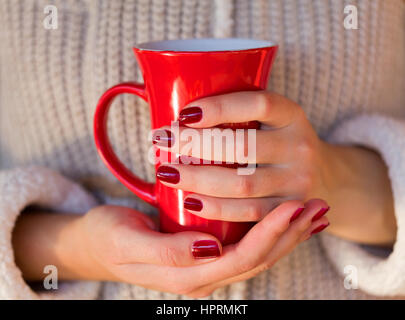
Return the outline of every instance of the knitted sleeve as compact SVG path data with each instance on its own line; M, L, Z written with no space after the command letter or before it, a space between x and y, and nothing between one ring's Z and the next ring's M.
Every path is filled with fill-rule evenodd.
M58 283L58 289L46 291L36 292L27 285L14 261L13 249L11 243L13 227L20 212L29 205L33 205L61 212L82 213L87 211L96 204L95 200L80 187L53 171L40 167L29 167L0 171L0 299L93 299L97 296L100 284L96 282L86 282L82 281L74 282Z
M322 244L329 258L335 266L338 272L347 277L345 266L356 267L358 288L377 296L405 296L405 290L405 119L395 119L381 115L359 115L345 121L334 130L329 137L330 142L341 144L361 145L378 151L387 165L393 191L395 215L397 220L397 238L392 251L386 259L373 254L366 247L325 234L321 235Z

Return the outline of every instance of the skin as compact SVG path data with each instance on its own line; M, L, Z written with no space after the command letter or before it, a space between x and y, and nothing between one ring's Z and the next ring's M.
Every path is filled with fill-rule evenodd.
M254 120L261 121L261 128L257 133L257 161L259 165L254 174L247 176L236 175L233 169L218 167L204 167L168 164L179 171L180 181L176 184L163 183L169 186L193 192L192 197L203 201L203 211L193 213L209 219L240 221L257 221L257 223L239 243L223 247L219 244L221 257L208 259L194 259L191 253L192 243L197 240L216 239L212 235L196 232L184 232L173 234L163 234L156 231L156 224L150 217L129 208L114 206L99 206L82 216L34 212L22 214L18 220L12 237L16 261L26 280L42 280L44 265L57 265L60 279L82 279L126 282L157 290L187 295L195 298L207 296L219 287L250 278L271 267L281 258L311 236L312 231L323 225L331 224L326 230L332 234L361 243L390 246L395 241L396 229L391 188L386 168L380 156L373 151L359 147L335 146L320 140L300 107L282 96L265 92L239 92L201 99L185 107L199 106L204 113L200 122L186 125L191 128L209 128L221 123L236 123ZM331 206L328 215L312 222L313 217L322 209ZM291 224L290 219L299 208L306 208ZM207 152L206 159L215 159L215 152ZM175 136L176 143L183 143Z
M167 164L180 172L180 183L173 184L162 181L165 185L195 193L188 197L200 199L204 204L201 212L192 212L206 218L243 221L260 220L273 208L282 202L291 199L307 200L313 198L326 199L331 209L328 216L331 222L328 232L344 238L366 244L381 245L390 245L395 241L396 229L392 193L386 166L377 152L360 147L331 145L321 140L306 117L302 108L294 102L278 94L262 92L240 92L206 98L195 101L186 107L199 106L202 110L202 120L180 128L174 144L171 148L156 145L162 149L179 151L182 155L203 158L207 160L226 161L226 152L218 152L213 141L211 152L197 152L202 149L202 128L210 128L222 123L236 123L257 120L262 124L256 135L256 163L260 164L253 175L237 175L231 168L192 166L180 164ZM195 128L199 130L200 139L188 140L183 131ZM204 180L205 184L197 183Z

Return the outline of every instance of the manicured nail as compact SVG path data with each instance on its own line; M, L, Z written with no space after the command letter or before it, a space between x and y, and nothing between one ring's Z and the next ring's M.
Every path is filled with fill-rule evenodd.
M178 171L175 168L167 166L162 165L157 169L156 176L158 179L169 183L176 184L178 183L180 179L180 175Z
M290 223L291 223L299 217L300 215L305 209L303 206L302 208L298 208L291 217L290 220L289 224Z
M157 145L170 148L174 143L174 136L173 136L171 131L170 130L162 129L161 129L154 131L152 140L153 144L157 144Z
M318 220L323 216L329 211L330 207L326 207L328 208L323 208L321 209L313 216L312 221L313 222Z
M203 206L202 202L198 199L196 199L191 197L184 199L184 208L188 210L197 211L201 211L203 207Z
M195 241L192 246L192 253L195 259L201 259L214 258L220 256L220 252L219 247L216 241L212 240L198 240L200 241Z
M180 111L178 120L180 125L194 123L199 122L202 118L202 110L200 107L194 106L193 107L189 107L184 109Z
M311 233L311 236L318 233L322 231L329 226L329 222L328 224L323 224L314 229Z

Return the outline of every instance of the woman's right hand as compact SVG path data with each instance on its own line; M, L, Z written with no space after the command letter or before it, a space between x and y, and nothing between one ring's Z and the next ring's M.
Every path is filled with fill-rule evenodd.
M311 219L323 208L328 206L323 200L311 200L304 204L299 201L288 201L277 207L251 229L239 243L223 247L213 235L190 231L171 234L158 232L151 218L133 209L109 205L96 207L79 219L76 230L83 246L77 256L78 261L76 267L81 269L78 273L88 270L89 275L84 278L90 277L94 279L127 282L151 289L179 294L184 294L195 298L208 296L216 289L231 283L248 279L269 268L295 248L299 243L309 238L315 232L329 223L325 216L315 221ZM198 250L192 250L200 241L208 245L205 252L203 247ZM197 257L192 254L197 251Z

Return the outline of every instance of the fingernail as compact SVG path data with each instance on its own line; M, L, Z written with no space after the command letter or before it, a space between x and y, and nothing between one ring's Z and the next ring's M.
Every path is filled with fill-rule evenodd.
M176 184L178 183L180 179L180 175L179 172L175 168L162 165L164 166L161 166L157 169L156 176L158 179L169 183Z
M162 129L161 129L154 131L152 140L153 144L158 144L156 145L167 147L171 147L174 143L174 138L171 131L170 130Z
M329 226L329 222L328 224L323 224L314 229L311 233L311 236L318 233L322 231Z
M321 209L313 216L312 221L313 222L318 220L323 216L329 211L330 207L326 207L328 208L323 208Z
M180 111L178 120L180 125L194 123L199 122L202 118L202 110L200 107L194 106L193 107L189 107L184 109Z
M291 223L299 217L300 215L305 209L303 206L302 208L298 208L291 217L290 220L289 224L290 223Z
M202 202L198 199L196 199L191 197L184 199L184 208L188 210L197 211L201 211L203 207L203 206Z
M220 256L220 252L219 247L216 241L212 240L198 240L200 241L195 241L192 246L192 253L195 259L201 259L214 258Z

